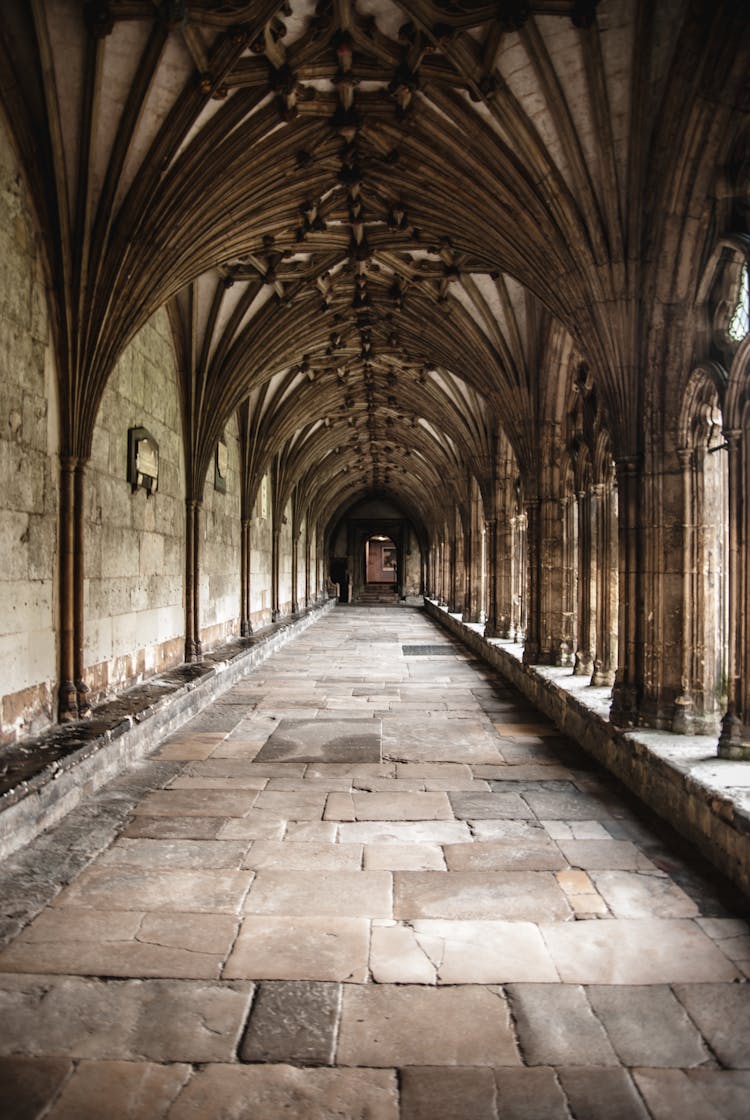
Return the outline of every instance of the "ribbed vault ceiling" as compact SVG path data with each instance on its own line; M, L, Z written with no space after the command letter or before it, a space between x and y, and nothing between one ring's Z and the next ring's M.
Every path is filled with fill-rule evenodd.
M218 437L236 409L248 448L245 470L252 485L273 465L283 497L296 486L310 508L331 511L375 489L393 495L425 522L442 515L445 486L465 487L467 470L485 479L500 427L510 439L522 471L532 469L538 425L558 408L566 385L542 381L551 346L580 349L594 365L616 439L628 443L627 408L638 340L611 312L615 302L625 309L653 279L636 264L647 218L640 203L647 188L687 197L702 184L679 177L673 148L662 143L663 106L672 106L671 130L689 113L699 82L677 65L681 51L718 32L644 0L546 0L538 1L428 0L161 0L7 0L0 32L0 89L48 238L46 266L61 309L54 323L69 450L86 455L104 386L120 351L155 310L167 304L175 335L185 415L189 486L199 494ZM694 120L682 159L701 146L710 125ZM723 111L718 93L711 128ZM659 228L649 233L658 258Z

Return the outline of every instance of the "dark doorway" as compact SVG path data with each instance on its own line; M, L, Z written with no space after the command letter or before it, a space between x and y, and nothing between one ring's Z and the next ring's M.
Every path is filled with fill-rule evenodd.
M365 578L367 584L396 584L398 579L398 570L397 547L393 539L382 534L375 534L365 540Z

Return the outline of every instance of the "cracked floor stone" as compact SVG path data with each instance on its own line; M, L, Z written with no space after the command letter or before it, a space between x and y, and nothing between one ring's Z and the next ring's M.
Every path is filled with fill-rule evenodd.
M70 817L9 859L0 872L0 1099L11 1120L177 1120L226 1116L318 1120L359 1116L385 1120L747 1120L750 1095L750 935L740 899L725 891L715 875L498 676L453 644L417 609L352 607L331 612L160 745L153 757L99 790ZM442 646L449 657L408 652Z

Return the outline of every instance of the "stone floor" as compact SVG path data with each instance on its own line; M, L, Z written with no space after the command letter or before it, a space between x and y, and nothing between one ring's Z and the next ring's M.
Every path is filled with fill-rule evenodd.
M0 930L0 1111L7 1120L277 1120L632 1120L746 1120L750 1113L750 942L742 901L650 819L572 743L416 609L341 608L321 620L164 743L156 755L91 798L82 809L7 863L0 876L4 914Z

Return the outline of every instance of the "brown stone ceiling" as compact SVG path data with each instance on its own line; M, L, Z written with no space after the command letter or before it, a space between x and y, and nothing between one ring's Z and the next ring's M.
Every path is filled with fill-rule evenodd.
M741 21L730 2L722 19L641 2L420 0L255 0L90 0L6 0L0 38L0 91L44 229L47 270L56 301L55 331L67 451L86 456L104 386L119 352L156 309L167 304L175 334L185 414L189 486L198 495L220 431L237 408L249 441L246 468L251 485L273 461L289 493L297 485L314 508L326 509L374 488L394 494L429 520L441 517L446 483L461 491L468 470L484 480L500 428L510 440L522 470L531 470L539 424L556 420L568 389L573 346L591 362L621 452L632 438L632 372L643 357L632 323L643 292L658 290L658 267L674 278L681 251L699 255L710 224L701 210L688 249L668 234L662 213L688 207L705 186L699 174L685 174L721 127L742 67L731 41ZM695 59L698 45L722 61L722 86L711 86L711 113L704 106L711 75ZM690 117L691 129L680 152L664 144L665 110L673 130Z

